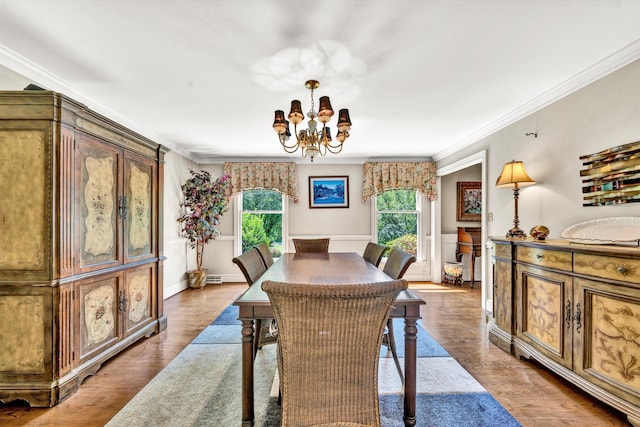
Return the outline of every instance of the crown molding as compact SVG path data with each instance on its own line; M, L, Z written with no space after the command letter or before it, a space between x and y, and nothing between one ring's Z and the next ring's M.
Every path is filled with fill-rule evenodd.
M13 71L23 76L39 86L49 90L61 93L85 105L95 111L118 122L127 127L147 137L155 142L164 146L184 157L195 162L198 160L195 157L174 144L173 142L162 137L147 129L143 128L137 124L132 122L120 114L78 91L66 81L55 74L43 68L5 46L0 43L0 64Z
M439 161L472 144L543 108L560 99L626 66L640 58L640 40L637 40L562 83L533 99L529 102L464 138L450 145L433 156L434 160Z
M382 158L370 157L357 157L341 156L340 154L324 157L316 157L313 163L308 158L304 158L299 155L293 155L289 157L253 157L249 156L243 157L217 156L198 156L196 162L200 164L222 164L226 162L292 162L297 164L310 165L356 164L361 165L367 162L413 162L434 161L431 157L426 156L414 157L386 157Z
M433 161L439 161L471 145L521 119L635 61L640 59L640 39L632 43L600 61L587 69L528 102L484 127L455 142L433 156ZM166 147L183 157L200 164L216 164L228 161L293 161L298 164L307 164L309 160L301 157L263 158L219 157L200 155L186 151L171 141L130 121L118 113L73 88L69 83L1 44L0 45L0 64L24 76L40 86L62 93L85 104L97 112L113 119ZM368 161L380 160L368 158L344 157L318 158L318 164L362 164ZM413 159L409 161L420 161L420 159Z

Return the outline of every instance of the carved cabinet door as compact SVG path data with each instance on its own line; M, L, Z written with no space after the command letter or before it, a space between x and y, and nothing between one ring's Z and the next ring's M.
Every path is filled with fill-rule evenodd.
M510 260L495 259L494 272L494 280L493 315L497 326L502 330L513 335L512 300L512 265Z
M0 181L2 188L0 192L0 280L45 280L50 276L51 230L52 207L50 201L50 193L53 186L49 163L52 156L52 132L47 122L34 123L27 121L8 121L0 120Z
M76 245L78 249L75 259L76 274L115 266L122 263L122 245L120 239L123 215L121 190L122 150L82 134L77 140L75 169L76 235Z
M154 221L157 207L157 167L152 160L133 153L125 152L124 161L124 183L122 203L123 207L124 229L124 263L151 258L156 255L156 233L157 225Z
M576 316L574 320L574 371L591 382L627 400L640 404L640 289L579 278L576 278L574 295Z
M124 276L122 294L124 297L124 306L122 312L123 329L124 335L130 335L153 320L156 315L155 310L156 305L155 303L157 296L154 291L155 287L155 264L148 264L125 271Z
M93 277L76 283L76 291L79 298L79 337L80 359L81 363L115 343L120 339L120 314L121 308L120 293L121 273L112 273Z
M522 340L531 345L554 361L572 369L572 358L573 336L572 321L573 277L566 275L528 266L516 265L516 300L517 312L516 335Z

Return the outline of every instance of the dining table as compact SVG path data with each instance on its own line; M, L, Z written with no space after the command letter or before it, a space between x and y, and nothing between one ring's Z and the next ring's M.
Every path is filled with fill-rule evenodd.
M322 285L329 284L358 284L387 282L393 279L378 268L364 259L359 253L285 253L277 259L271 267L240 296L235 300L234 305L239 306L239 319L242 324L241 334L242 342L242 427L254 426L254 324L256 319L269 319L275 316L267 294L261 288L263 281L268 280L289 283L302 283ZM409 289L399 292L389 312L391 318L404 318L405 326L404 331L405 363L404 402L403 418L405 426L416 426L416 373L417 351L417 322L420 318L420 306L426 302Z

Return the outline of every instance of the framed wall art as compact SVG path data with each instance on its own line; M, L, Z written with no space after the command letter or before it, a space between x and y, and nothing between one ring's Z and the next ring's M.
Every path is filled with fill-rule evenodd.
M349 183L348 176L309 176L309 208L349 208Z
M584 169L579 172L582 179L583 206L601 206L634 203L640 202L640 140L632 143L614 147L592 154L580 156Z
M481 221L482 198L481 195L481 182L457 182L457 200L456 217L457 221Z

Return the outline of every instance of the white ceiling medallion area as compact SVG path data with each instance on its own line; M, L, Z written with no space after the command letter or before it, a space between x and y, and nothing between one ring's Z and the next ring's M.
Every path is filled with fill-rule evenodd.
M282 49L270 57L262 58L250 66L251 77L254 82L262 87L273 91L299 93L305 82L310 79L322 81L322 94L330 97L339 95L341 102L346 102L356 99L360 93L359 80L367 73L367 66L363 60L354 56L346 46L334 40L320 40L307 47L293 47Z

